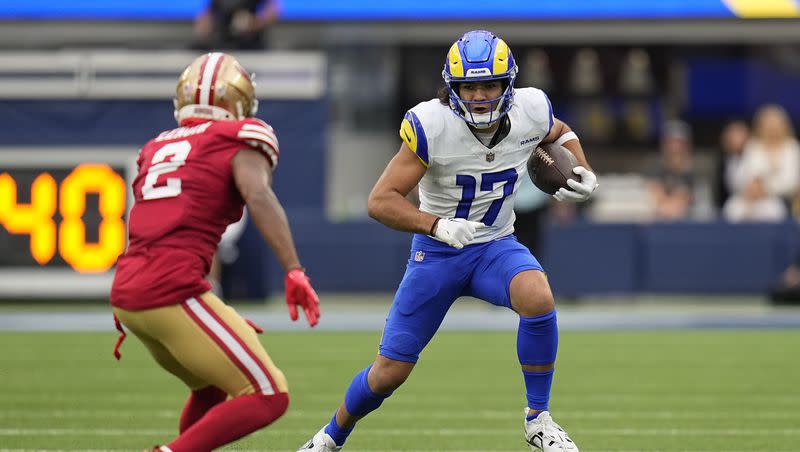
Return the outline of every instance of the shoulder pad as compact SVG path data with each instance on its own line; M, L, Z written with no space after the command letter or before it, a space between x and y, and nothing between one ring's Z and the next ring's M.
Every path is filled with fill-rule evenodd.
M549 133L554 123L554 118L552 106L548 97L542 90L533 87L516 89L514 95L514 104L520 108L524 113L526 117L530 119Z
M443 122L441 115L443 110L437 99L427 102L421 103L414 107L406 113L402 122L399 133L401 138L418 157L426 167L429 166L429 141L440 133L443 127Z
M279 154L280 154L278 140L272 127L265 122L257 118L248 118L238 121L234 121L232 131L236 140L243 142L251 148L261 151L267 158L273 168L277 165Z

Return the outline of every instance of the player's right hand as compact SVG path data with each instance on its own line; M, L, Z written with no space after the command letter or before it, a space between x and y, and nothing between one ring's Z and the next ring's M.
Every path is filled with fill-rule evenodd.
M441 218L438 222L433 235L438 239L457 249L461 249L466 245L473 240L475 232L486 227L486 225L480 222L471 221L461 218L449 219Z
M303 269L296 268L289 271L285 277L286 301L289 309L290 317L295 322L298 318L298 305L302 308L310 326L313 327L318 323L318 319L320 315L319 299L315 291L311 285L309 277L305 273Z

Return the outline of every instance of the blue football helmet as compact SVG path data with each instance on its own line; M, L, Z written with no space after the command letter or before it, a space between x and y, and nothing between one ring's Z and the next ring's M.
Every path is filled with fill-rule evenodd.
M513 103L513 87L518 69L510 49L504 41L489 31L475 30L466 33L452 45L447 55L442 75L449 93L449 106L458 117L476 128L488 128L507 114ZM478 101L465 101L458 94L458 83L500 80L504 85L504 90L500 97L494 99ZM471 112L469 106L473 104L487 104L497 105L487 113L478 114Z

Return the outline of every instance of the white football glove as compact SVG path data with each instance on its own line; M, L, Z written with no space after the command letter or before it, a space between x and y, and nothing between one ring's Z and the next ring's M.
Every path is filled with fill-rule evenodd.
M461 249L471 241L473 240L475 231L485 228L487 226L480 222L471 221L461 218L449 219L441 218L436 225L435 236L438 239L457 249Z
M567 183L572 189L561 188L552 196L557 200L562 202L566 201L571 202L582 202L588 200L596 188L598 187L596 175L592 172L581 166L577 166L572 170L575 174L580 176L581 180L580 182L573 179L568 179Z

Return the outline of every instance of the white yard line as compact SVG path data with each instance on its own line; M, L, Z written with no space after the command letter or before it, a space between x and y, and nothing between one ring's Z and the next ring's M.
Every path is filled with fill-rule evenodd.
M743 436L786 436L791 437L800 436L800 428L783 428L745 429L723 428L713 429L673 428L613 428L609 429L582 429L574 432L587 436ZM172 429L85 429L63 428L0 428L0 436L141 436L170 435L176 432ZM518 434L520 429L515 428L485 429L468 428L462 429L451 428L433 429L416 429L412 428L400 429L377 429L366 428L358 430L360 436L469 436L508 435ZM271 428L269 432L296 434L303 434L309 431L302 429Z
M67 404L77 401L90 401L109 404L105 409L110 409L120 403L125 403L127 408L136 408L139 404L143 408L154 405L163 405L165 395L153 393L128 393L87 395L79 392L55 394L48 394L40 392L15 391L17 392L0 395L5 402L26 402L30 406L31 402L48 401L49 407L60 402ZM796 406L800 401L800 394L783 394L779 393L769 394L758 393L736 394L693 394L689 396L693 409L702 407L697 404L712 403L716 406L722 401L740 404L744 401L767 402L774 405L789 405ZM562 411L569 411L566 407L579 405L570 401L580 401L581 406L585 406L591 402L653 401L661 404L668 403L674 400L663 394L649 393L645 394L613 393L593 394L573 393L559 396ZM437 394L405 394L401 397L391 398L393 405L412 405L416 408L436 402L452 400L453 394L445 391ZM344 394L328 392L323 393L311 392L304 392L301 397L318 402L334 402L337 406ZM473 399L493 400L495 396L489 392L472 395ZM184 399L178 397L176 403L183 403Z
M129 449L18 449L4 449L0 448L0 452L73 452L77 451L84 452L130 452ZM419 449L397 449L381 450L372 449L368 450L348 449L348 452L444 452L439 450ZM712 449L682 449L681 452L752 452L752 450ZM488 450L484 449L476 450L448 450L445 452L519 452L519 449L497 450ZM623 450L616 449L612 450L594 450L594 452L642 452L642 450L634 449L627 449ZM271 452L267 449L230 449L224 448L223 450L235 450L238 452ZM672 450L647 449L648 452L667 452Z
M672 410L612 411L606 410L574 412L566 410L558 412L559 418L578 419L625 419L682 420L712 420L741 419L741 413L736 411L702 410L685 411L681 410ZM54 410L42 408L42 411L30 410L5 410L0 413L0 419L134 419L140 416L138 411L102 410ZM423 415L407 411L386 412L385 417L399 419L449 419L458 420L481 419L521 419L521 414L515 410L500 411L496 410L475 410L467 412L457 411L428 412ZM284 415L287 418L319 419L321 423L330 414L329 410L312 411L306 410L291 410ZM774 420L787 419L800 419L800 412L784 411L758 411L757 418ZM177 408L173 410L146 410L148 418L177 419L181 411Z

